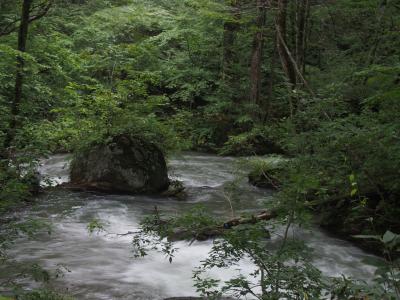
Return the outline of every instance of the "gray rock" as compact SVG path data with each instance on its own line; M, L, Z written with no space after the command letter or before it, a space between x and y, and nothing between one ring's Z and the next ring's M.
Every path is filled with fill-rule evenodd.
M105 192L113 192L134 194L137 193L155 193L163 191L167 189L169 185L166 162L163 153L156 145L149 143L137 138L133 138L127 135L119 135L112 138L110 142L94 145L87 150L80 153L75 156L71 164L71 181L70 185L77 188L97 190Z

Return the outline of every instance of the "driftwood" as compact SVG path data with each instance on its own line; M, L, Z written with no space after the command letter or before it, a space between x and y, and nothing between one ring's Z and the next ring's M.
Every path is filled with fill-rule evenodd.
M248 224L254 224L261 221L266 220L270 220L278 216L275 211L264 211L256 215L253 215L249 217L241 217L230 220L218 226L212 226L198 229L194 230L190 230L179 228L174 229L167 237L169 241L176 241L188 239L202 241L220 236L227 230L239 225Z

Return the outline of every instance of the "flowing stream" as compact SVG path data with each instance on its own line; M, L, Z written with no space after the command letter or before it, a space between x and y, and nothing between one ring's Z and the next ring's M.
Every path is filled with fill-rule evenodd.
M53 230L52 235L40 235L33 239L20 239L10 253L17 261L27 263L35 262L50 270L54 270L62 266L68 269L55 283L56 287L65 289L78 299L161 299L174 296L197 296L192 280L192 270L206 257L212 242L195 242L191 246L186 242L177 242L179 250L172 264L162 254L152 253L147 257L135 259L132 254L131 237L114 235L135 230L144 215L152 212L156 205L160 211L175 215L200 203L217 215L230 216L232 212L231 205L236 214L243 212L259 211L265 201L273 201L271 191L256 188L248 184L243 172L238 165L239 159L219 157L194 153L186 153L169 161L170 175L184 182L189 196L185 201L148 196L106 195L91 193L73 192L60 189L54 189L41 196L36 205L21 213L23 218L37 218L52 222ZM314 250L314 263L325 275L338 276L342 274L360 279L370 280L376 268L364 261L371 256L345 241L331 237L318 229L310 230L297 229L294 233L308 243ZM45 161L40 172L58 182L68 181L68 157L64 155L56 155ZM254 270L249 262L243 261L237 269L213 270L210 274L219 279L229 279L240 271L243 275ZM89 234L87 226L94 218L105 224L108 234L104 232ZM0 270L0 279L8 276L7 272ZM31 282L25 283L34 286Z

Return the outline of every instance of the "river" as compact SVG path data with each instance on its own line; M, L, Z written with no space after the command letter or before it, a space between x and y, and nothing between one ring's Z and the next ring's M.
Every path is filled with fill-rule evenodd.
M63 265L69 270L54 282L56 287L66 290L78 299L161 299L174 296L196 296L192 280L192 270L206 257L212 242L196 242L189 246L187 242L179 242L175 245L180 248L172 264L160 253L152 253L144 258L134 258L132 253L131 237L114 235L135 230L144 215L152 212L155 205L161 211L171 214L177 214L196 205L201 204L217 215L232 215L231 204L236 214L260 210L264 202L272 200L272 191L257 188L248 184L241 167L239 159L192 153L186 153L169 160L170 176L182 180L189 194L186 201L147 196L107 195L93 193L73 192L60 189L51 190L40 197L34 206L19 214L23 218L37 218L52 222L53 230L52 235L40 235L33 239L21 238L9 254L19 262L28 263L35 262L52 271ZM294 234L306 241L314 250L314 263L325 275L332 276L346 275L361 279L370 280L376 268L364 261L371 256L347 242L330 236L321 230L314 228L312 230L296 229ZM68 156L58 154L43 162L41 173L58 182L68 181ZM87 226L94 218L103 222L108 233L102 232L89 234ZM210 274L220 279L229 279L237 270L213 270ZM252 272L252 265L248 262L244 261L239 264L243 273ZM25 284L33 286L28 280ZM0 274L4 278L8 274Z

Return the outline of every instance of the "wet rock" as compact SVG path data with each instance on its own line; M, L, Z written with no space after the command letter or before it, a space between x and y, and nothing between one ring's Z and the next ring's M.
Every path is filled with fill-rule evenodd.
M185 192L185 188L182 182L178 180L171 180L168 189L162 193L163 196L170 197L174 197L180 200L185 200L187 197L187 193Z
M161 192L167 189L169 184L165 159L161 150L155 145L140 139L131 137L127 135L119 135L112 138L110 142L95 144L87 150L79 153L75 156L71 164L71 182L67 185L80 189L98 190L104 192L109 192L128 193L132 194L139 193L154 193Z

